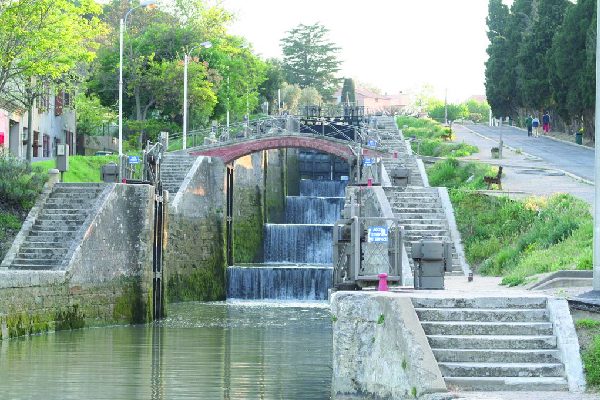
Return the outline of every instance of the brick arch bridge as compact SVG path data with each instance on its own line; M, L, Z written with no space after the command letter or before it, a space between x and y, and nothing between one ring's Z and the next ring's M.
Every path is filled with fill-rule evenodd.
M195 156L206 156L220 158L226 164L244 156L257 152L265 150L288 148L299 148L319 151L337 156L351 163L356 159L357 145L352 146L349 141L323 136L301 136L297 135L290 135L270 136L255 138L238 140L234 142L229 142L219 143L207 146L188 149L189 154ZM368 147L363 147L363 155L369 157L389 157L388 153Z

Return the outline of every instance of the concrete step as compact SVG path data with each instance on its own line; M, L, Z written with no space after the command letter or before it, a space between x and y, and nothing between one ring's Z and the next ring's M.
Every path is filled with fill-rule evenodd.
M58 256L63 257L69 249L65 247L56 247L52 248L48 247L35 247L31 246L26 248L24 244L19 250L18 257L23 258L33 257L37 258L42 257L54 258Z
M38 271L47 270L54 270L59 269L60 265L49 264L45 265L39 265L19 264L13 264L9 266L9 269L14 270L19 270L23 271L34 270Z
M546 297L491 297L463 298L422 298L416 297L412 298L413 305L417 308L483 308L490 309L499 308L504 309L508 308L523 309L546 309L547 301Z
M442 210L438 209L434 209L426 207L406 207L391 207L394 214L404 215L405 214L421 214L430 217L434 218L437 216L443 216L445 215Z
M564 366L560 363L545 363L541 364L525 363L461 363L440 362L438 364L443 376L478 377L560 377L564 376Z
M441 321L466 321L489 322L548 322L548 315L546 309L510 309L492 308L488 309L482 308L414 308L422 322Z
M548 350L524 349L520 350L508 349L440 349L434 348L432 350L438 362L489 362L494 363L498 362L515 363L560 363L560 354L558 350Z
M29 235L35 236L39 236L51 234L60 234L64 233L67 234L75 232L79 229L80 225L74 226L62 226L58 225L53 228L51 227L48 228L36 226L34 225L29 233Z
M33 223L33 228L38 228L44 230L52 230L53 227L55 231L56 230L65 230L62 228L69 228L82 226L81 225L84 219L83 218L75 219L56 219L52 220L38 218L34 224Z
M401 226L403 226L406 233L410 233L426 231L429 232L447 232L447 228L442 224L416 224L418 223L408 224L402 223Z
M523 322L516 323L510 322L478 322L456 321L445 321L441 322L422 322L422 327L427 335L553 335L553 325L549 322L535 322L537 323Z
M36 222L59 222L63 221L68 222L74 222L83 223L87 216L85 215L75 213L73 214L47 214L42 211L36 220Z
M565 378L555 377L446 377L445 381L448 387L452 389L459 389L467 391L568 391L568 384Z
M82 214L82 213L81 209L76 209L54 208L50 209L48 208L44 208L41 212L40 216L46 216L55 215L59 216L64 215L78 215Z
M513 350L518 349L524 350L533 349L556 349L556 337L544 335L542 336L534 336L528 335L524 336L516 335L488 335L484 336L474 335L429 335L428 339L432 348L461 349L509 349Z
M394 214L399 219L402 224L406 221L410 221L422 219L423 220L428 220L445 219L445 214L438 211L431 212L427 213L405 212L401 213L393 210Z
M20 266L24 265L33 266L38 266L59 265L62 261L62 259L29 259L15 258L12 264L14 266Z

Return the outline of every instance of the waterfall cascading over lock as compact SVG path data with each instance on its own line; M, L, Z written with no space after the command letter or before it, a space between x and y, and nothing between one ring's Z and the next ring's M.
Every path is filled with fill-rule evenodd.
M269 299L292 300L326 300L328 296L328 289L332 287L332 269L328 266L250 266L246 267L233 267L228 270L228 281L236 283L228 286L227 297L233 299Z
M333 225L286 224L266 224L264 238L264 259L265 263L282 263L287 264L291 263L308 264L332 264L332 245Z
M338 181L316 180L300 180L300 196L315 197L345 197L345 189L347 185L347 181Z
M300 184L300 196L286 196L285 224L264 224L264 264L248 266L235 266L228 268L228 279L227 298L232 299L269 299L292 300L326 300L328 296L328 289L332 287L333 270L332 265L332 247L333 225L340 217L344 204L346 182L314 180L302 180Z
M287 196L285 206L285 222L288 224L334 224L339 218L345 202L345 198L341 197L317 197L295 196Z

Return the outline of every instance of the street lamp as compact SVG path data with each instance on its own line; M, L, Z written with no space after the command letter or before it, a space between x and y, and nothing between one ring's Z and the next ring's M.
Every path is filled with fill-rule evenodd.
M152 7L156 5L157 0L142 0L138 6L132 8L126 13L125 17L120 20L120 52L119 75L119 154L120 158L123 154L122 147L123 136L122 134L123 128L123 52L124 32L126 28L127 19L132 12L137 9L140 8Z
M196 46L192 47L189 51L185 53L184 60L184 93L183 126L183 136L182 138L183 144L184 151L187 147L187 142L188 108L188 71L189 57L192 52L196 49L201 47L206 48L211 48L212 44L209 40Z

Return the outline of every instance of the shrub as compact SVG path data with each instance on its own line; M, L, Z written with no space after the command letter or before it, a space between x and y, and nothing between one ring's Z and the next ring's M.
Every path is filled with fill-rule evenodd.
M38 194L40 193L47 178L47 174L41 171L32 169L28 163L10 156L0 157L0 202L8 207L26 210L30 209L34 204Z
M600 386L600 335L596 335L594 339L590 348L583 353L583 361L586 372L587 380L588 384L592 386Z

